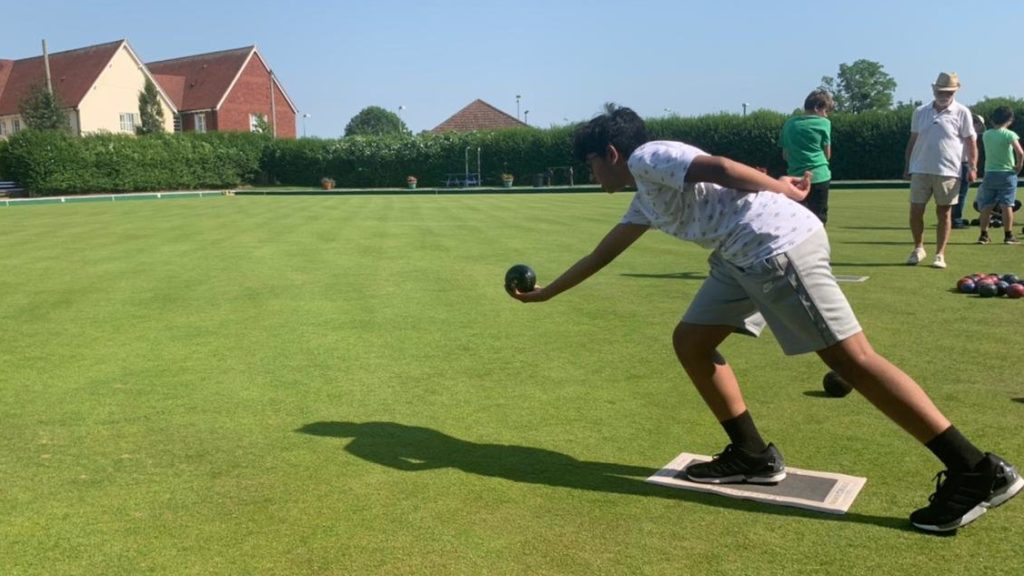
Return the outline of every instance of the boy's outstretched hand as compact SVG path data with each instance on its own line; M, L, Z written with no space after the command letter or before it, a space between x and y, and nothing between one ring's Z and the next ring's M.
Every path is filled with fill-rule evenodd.
M538 283L532 291L528 292L521 292L513 288L507 291L511 297L524 303L541 302L547 299L547 298L542 287Z
M779 181L786 185L787 189L784 193L786 196L798 202L804 200L810 191L811 183L811 172L807 170L801 178L789 176L783 176L779 178Z

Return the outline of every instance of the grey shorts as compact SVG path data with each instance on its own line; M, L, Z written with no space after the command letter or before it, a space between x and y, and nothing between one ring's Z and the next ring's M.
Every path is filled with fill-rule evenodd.
M849 304L831 271L829 242L824 229L816 232L792 249L742 269L727 261L715 251L709 258L710 276L702 285L683 317L683 321L691 324L732 326L739 332L758 337L767 323L787 356L821 350L860 332L861 328Z

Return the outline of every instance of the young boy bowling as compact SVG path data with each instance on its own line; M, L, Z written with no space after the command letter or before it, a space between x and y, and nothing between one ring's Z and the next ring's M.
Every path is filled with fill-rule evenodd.
M936 532L955 530L1016 495L1024 485L1015 468L996 455L981 452L952 426L915 381L873 350L831 272L828 238L818 217L798 204L810 189L810 178L784 177L776 180L752 168L679 142L649 141L644 121L629 108L615 108L576 129L573 145L576 158L587 163L604 190L611 193L633 186L637 191L625 215L592 250L548 285L527 293L511 292L513 297L525 303L547 301L597 273L652 227L710 249L710 273L674 331L673 342L678 360L729 437L729 445L710 462L690 465L685 471L691 481L707 483L775 483L786 477L781 453L761 437L746 406L733 370L716 349L733 331L758 336L767 323L787 355L814 352L882 412L931 450L947 468L927 506L913 512L909 520L919 529Z

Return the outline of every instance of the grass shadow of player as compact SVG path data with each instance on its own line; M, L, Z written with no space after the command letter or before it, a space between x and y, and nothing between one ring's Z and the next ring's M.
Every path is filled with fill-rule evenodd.
M1024 397L1020 397L1019 398L1015 398L1011 401L1018 403L1020 403L1024 404Z
M849 266L850 267L865 267L869 268L886 267L907 267L907 263L901 262L890 261L888 262L832 262L833 272L841 272L834 269L837 267Z
M429 428L386 422L352 422L322 421L304 425L295 431L314 436L352 439L344 447L344 451L361 459L404 472L413 472L451 468L470 474L505 479L509 481L591 491L681 500L705 505L757 513L766 513L832 521L858 522L896 530L912 531L906 519L850 513L841 517L793 508L787 508L658 486L643 481L658 470L640 466L579 460L569 455L545 449L511 445L477 443L459 439Z
M840 398L833 396L822 390L811 390L803 392L804 395L809 397L820 398L833 399L837 400Z
M681 272L677 272L675 273L652 274L638 273L622 273L621 276L637 278L664 279L693 280L703 280L707 278L707 273Z
M908 231L908 226L839 226L838 229L849 230L859 230L882 231Z

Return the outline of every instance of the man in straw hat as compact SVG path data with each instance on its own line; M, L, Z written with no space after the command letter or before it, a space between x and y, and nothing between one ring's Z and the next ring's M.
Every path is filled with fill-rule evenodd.
M916 265L927 256L923 243L925 206L934 195L938 223L937 227L936 252L932 266L936 268L946 268L945 250L951 227L951 207L958 202L961 159L966 156L968 165L967 181L974 181L977 176L977 155L976 134L971 113L967 107L955 101L954 97L961 84L956 74L942 72L932 86L934 98L932 102L916 109L912 118L910 138L906 149L904 178L911 180L910 209L910 226L915 246L907 260L907 265Z

